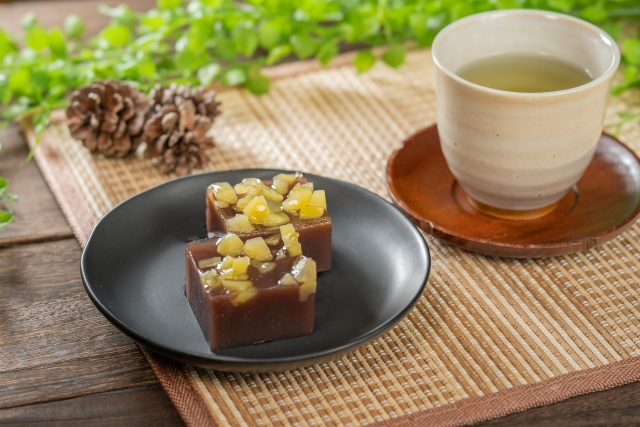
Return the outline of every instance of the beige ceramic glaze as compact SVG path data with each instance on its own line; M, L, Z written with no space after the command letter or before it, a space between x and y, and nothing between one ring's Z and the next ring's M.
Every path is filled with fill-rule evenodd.
M529 10L510 10L477 14L453 23L440 32L433 43L433 56L437 66L436 85L438 130L443 152L451 172L471 197L484 204L507 210L531 210L554 204L579 180L591 160L602 129L604 113L612 79L619 62L619 51L613 40L599 28L576 18L549 12ZM511 53L546 55L576 64L585 69L594 79L587 84L563 91L540 93L517 93L486 88L461 79L454 73L480 58Z

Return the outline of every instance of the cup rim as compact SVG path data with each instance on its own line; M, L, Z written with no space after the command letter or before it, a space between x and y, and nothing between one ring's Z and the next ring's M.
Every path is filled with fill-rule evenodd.
M607 80L618 68L621 58L619 47L613 38L600 28L584 20L568 15L556 12L536 9L506 9L482 12L468 16L449 24L438 33L432 44L432 57L437 67L449 77L460 83L476 89L498 94L524 98L547 97L553 97L583 91L598 85ZM496 89L476 84L462 78L443 65L438 57L437 52L442 41L449 33L464 25L487 18L502 15L525 15L543 18L559 19L574 25L580 26L597 34L601 40L608 43L613 52L613 60L605 72L598 77L585 84L568 89L546 92L515 92Z

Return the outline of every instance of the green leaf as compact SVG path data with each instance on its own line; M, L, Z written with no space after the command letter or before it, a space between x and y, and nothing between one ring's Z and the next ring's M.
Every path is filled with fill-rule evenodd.
M0 190L5 190L7 188L8 184L8 182L4 177L0 176Z
M6 105L10 102L11 98L11 90L9 86L9 81L4 75L0 75L0 105Z
M399 45L394 45L388 47L382 55L382 60L393 68L397 68L404 63L405 57L405 50L403 46Z
M182 0L157 0L157 5L159 9L172 9L177 7L181 5L182 4Z
M28 12L22 17L21 22L22 27L26 30L28 30L35 26L37 22L37 15L33 12Z
M66 57L66 41L62 32L59 28L56 27L49 31L48 38L48 45L50 50L55 57Z
M203 51L205 47L206 41L205 37L200 32L190 31L187 38L187 41L189 49L195 52L199 53Z
M634 66L629 66L624 70L623 75L626 81L631 81L635 80L638 76L638 68Z
M558 11L563 12L565 13L570 11L574 6L575 1L573 0L547 0L547 5L551 8Z
M232 38L235 46L235 50L243 55L248 58L252 56L258 45L258 36L255 31L251 29L241 25L237 25L232 32Z
M236 53L234 49L233 42L229 39L223 36L219 36L214 38L215 44L215 51L218 56L223 59L231 60L235 58Z
M66 17L64 25L64 30L68 37L72 39L76 39L78 40L82 38L86 29L84 22L76 15L70 15Z
M587 7L581 11L579 16L583 19L594 23L598 23L602 22L606 20L608 16L607 10L601 4L598 4Z
M14 214L11 214L2 210L0 210L0 228L1 228L8 225L13 221L15 217Z
M335 41L329 41L320 47L316 56L316 57L323 66L327 66L330 62L338 53L339 49Z
M319 43L312 37L307 34L295 34L290 37L290 43L294 52L298 58L303 59L308 58L312 56L318 51L319 47Z
M260 27L259 34L259 39L260 45L266 49L273 49L282 42L282 38L279 32L276 24L272 22L263 22Z
M427 24L428 15L421 13L413 13L409 18L409 25L413 31L418 37L426 33L428 29Z
M190 49L187 48L180 51L176 57L176 62L177 66L180 70L187 71L191 71L199 67L202 57L197 55Z
M0 63L7 54L17 51L15 45L10 38L8 34L5 33L0 30Z
M624 58L629 64L636 65L640 65L640 39L633 39L629 38L624 41L623 46Z
M437 31L439 30L445 25L446 21L446 16L444 13L440 13L435 15L427 17L427 28L432 31Z
M141 16L140 22L151 29L156 30L162 27L165 23L162 15L159 10L155 9L151 9L147 14Z
M3 119L8 120L13 120L21 115L28 110L28 105L24 104L17 103L13 103L7 108L2 110L1 115Z
M360 30L360 34L358 38L362 40L377 34L380 30L381 26L376 16L369 16L361 21L359 25Z
M50 119L50 107L45 105L42 112L34 116L33 121L34 132L37 134L41 134L45 130L49 123Z
M519 8L523 7L525 1L521 0L498 0L497 5L499 10L500 9L506 9Z
M354 58L353 63L356 69L359 73L363 73L369 70L376 62L376 58L371 51L365 50L358 52Z
M292 53L292 49L289 44L285 44L276 47L271 50L268 55L266 62L267 65L271 65L290 55Z
M233 86L245 83L247 80L247 75L245 70L241 68L237 67L232 67L227 70L222 79L222 83L226 86Z
M323 22L335 21L336 22L340 21L344 19L344 15L342 12L338 11L333 11L335 12L329 12L324 15L321 20Z
M615 40L619 40L622 32L622 26L620 22L613 22L609 20L608 21L601 25L601 28Z
M636 6L630 6L628 7L614 8L610 9L608 13L609 17L622 18L631 18L635 17L640 16L640 7Z
M35 50L33 51L39 52L48 46L48 37L47 33L43 28L34 26L27 31L25 38L26 44L29 48Z
M611 93L615 96L616 96L632 87L637 87L640 83L640 78L629 81L626 81L623 83L619 85L614 86L611 91Z
M116 48L121 47L127 44L129 40L130 36L130 28L120 25L113 25L107 27L102 31L101 36L103 39L107 41L110 46Z
M156 66L153 60L149 56L145 56L138 62L137 67L137 71L140 75L145 77L150 78L154 76L156 72Z
M35 151L38 146L40 142L44 132L49 123L50 119L50 107L45 104L42 112L34 116L33 121L34 133L36 134L35 143L34 147L30 151L27 157L27 161L31 160L35 154Z
M99 12L103 14L112 18L111 25L121 25L130 28L132 27L136 20L135 14L131 10L126 4L122 4L116 7L112 8L103 4L98 7Z
M357 35L356 28L352 25L348 23L341 23L338 27L339 31L348 42L352 42L356 39Z
M12 73L9 82L9 89L15 94L19 95L28 93L29 85L31 74L29 67L22 67L17 71Z
M457 3L453 5L450 9L450 16L452 21L454 21L470 15L474 13L475 11L471 4L462 2L464 3Z
M176 42L174 47L177 52L180 52L188 48L188 44L189 40L186 36L181 36Z
M197 76L202 86L208 86L217 78L220 73L221 69L220 65L216 63L212 63L204 66L199 69L197 73Z
M201 3L204 5L214 8L214 9L220 6L224 1L225 0L201 0Z
M309 14L305 11L301 9L297 9L294 11L293 18L295 21L304 22L311 20Z
M259 74L251 77L247 80L246 86L249 91L255 95L260 95L264 94L268 92L270 87L270 80L264 75Z

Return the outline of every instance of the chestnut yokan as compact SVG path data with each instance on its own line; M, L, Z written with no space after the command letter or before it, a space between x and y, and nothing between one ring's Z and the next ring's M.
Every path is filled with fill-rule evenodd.
M312 334L314 323L317 267L314 260L304 255L297 233L291 223L275 228L270 235L251 237L228 233L221 237L215 237L186 243L186 256L187 298L211 350L216 350Z
M315 189L313 183L308 181L301 173L291 174L277 174L272 180L263 180L255 178L246 178L233 186L227 182L217 182L210 185L206 191L207 227L209 233L221 235L231 231L244 239L269 236L283 224L291 224L300 235L299 240L305 250L305 254L315 260L319 271L328 271L331 267L331 239L332 223L327 208L325 190Z

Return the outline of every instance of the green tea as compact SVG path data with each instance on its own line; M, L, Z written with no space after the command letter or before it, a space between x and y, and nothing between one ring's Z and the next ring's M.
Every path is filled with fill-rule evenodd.
M559 91L576 87L587 83L593 79L585 69L559 59L538 55L502 55L482 59L474 62L464 67L456 75L470 82L486 87L506 91L531 93Z

